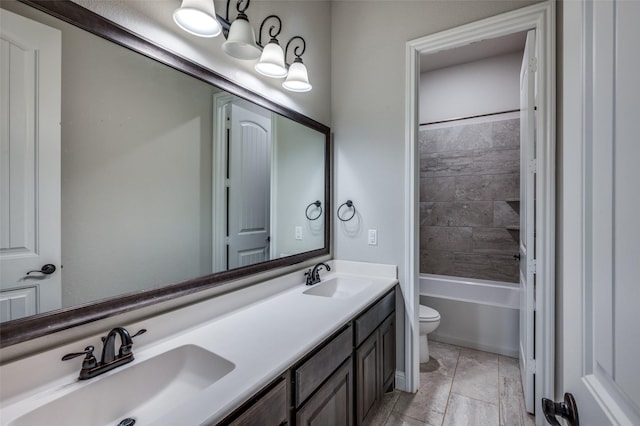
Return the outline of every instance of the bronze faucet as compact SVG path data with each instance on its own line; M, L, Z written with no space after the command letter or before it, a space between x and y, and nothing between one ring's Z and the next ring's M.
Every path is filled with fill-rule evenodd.
M322 262L317 264L309 271L305 272L306 280L306 285L312 285L320 282L321 280L319 274L320 269L323 267L328 271L332 270L329 265Z
M133 343L133 338L146 332L146 329L142 329L132 336L129 333L124 327L116 327L111 330L106 337L102 337L103 344L102 357L99 363L93 354L94 346L87 346L83 352L67 354L61 358L64 361L75 358L82 355L85 355L79 377L80 380L92 378L125 364L133 361L134 357L131 350ZM121 343L117 357L115 353L115 346L116 336L120 336Z

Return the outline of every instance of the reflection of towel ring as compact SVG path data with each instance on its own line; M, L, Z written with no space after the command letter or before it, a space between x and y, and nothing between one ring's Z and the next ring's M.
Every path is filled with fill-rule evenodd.
M305 211L305 215L307 219L312 221L317 220L322 214L322 210L321 203L318 199L317 201L310 203L307 207ZM313 206L320 210L319 211L316 217L310 217L309 213L309 209Z
M346 202L340 205L337 211L337 216L339 220L345 222L349 221L354 217L356 213L356 209L352 201L351 200L347 200ZM351 215L347 218L342 217L340 213L341 209L345 206L354 210L353 211Z

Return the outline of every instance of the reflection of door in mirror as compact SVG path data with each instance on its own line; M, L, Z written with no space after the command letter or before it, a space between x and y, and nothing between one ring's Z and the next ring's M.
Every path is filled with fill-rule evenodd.
M271 113L260 108L237 100L227 107L229 128L228 139L227 174L228 178L227 189L227 243L227 269L245 266L269 260L270 222L270 165L272 140L271 127Z
M0 16L1 45L0 50L0 147L0 322L16 319L61 307L60 176L61 59L61 34L58 30L2 9ZM50 263L56 267L42 268Z

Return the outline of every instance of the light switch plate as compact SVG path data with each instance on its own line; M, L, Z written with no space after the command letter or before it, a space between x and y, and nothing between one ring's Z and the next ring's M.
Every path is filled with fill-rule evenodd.
M377 230L375 229L369 229L368 232L368 244L371 245L377 245Z
M295 229L295 239L298 240L302 240L302 227L300 226L296 226Z

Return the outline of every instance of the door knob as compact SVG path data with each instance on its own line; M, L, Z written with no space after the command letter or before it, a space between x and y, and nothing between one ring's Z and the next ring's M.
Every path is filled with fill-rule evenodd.
M33 270L26 273L26 275L30 275L32 273L39 273L47 275L49 275L55 272L57 270L56 269L55 265L51 264L44 264L40 270Z
M564 393L564 401L560 402L555 402L545 398L542 399L542 407L544 416L548 423L554 426L560 426L560 424L556 418L557 415L567 420L569 426L579 426L579 420L577 406L574 398L571 393Z

